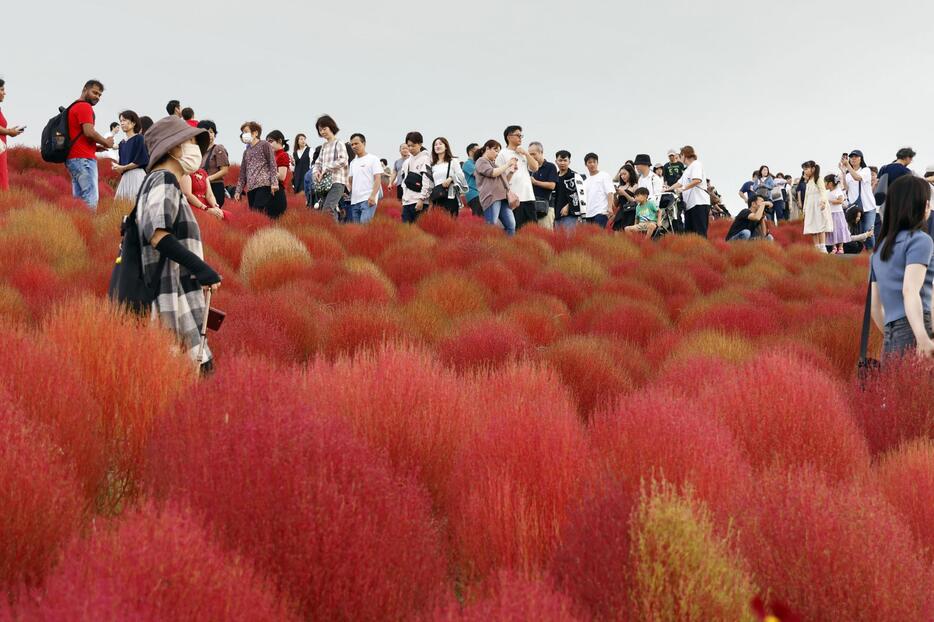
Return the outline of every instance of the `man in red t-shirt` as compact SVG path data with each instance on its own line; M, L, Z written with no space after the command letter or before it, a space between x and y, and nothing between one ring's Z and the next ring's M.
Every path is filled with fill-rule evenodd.
M113 148L113 137L105 138L94 129L95 116L92 108L100 101L104 88L100 81L90 80L85 84L81 96L71 107L68 113L69 135L73 142L65 165L72 179L73 195L86 203L92 210L96 210L99 196L98 187L97 152Z

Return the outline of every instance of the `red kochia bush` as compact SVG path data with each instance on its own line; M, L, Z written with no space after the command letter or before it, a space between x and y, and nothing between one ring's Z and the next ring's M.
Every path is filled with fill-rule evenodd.
M700 405L713 413L730 429L752 465L758 469L813 464L833 479L843 480L865 472L869 465L869 454L866 442L848 411L846 399L838 383L819 370L794 357L766 353L737 368L735 377L709 386L702 394Z
M852 381L852 406L855 416L867 438L872 452L877 453L897 448L902 442L921 437L934 438L934 361L913 356L887 358L881 370L871 375L865 383L854 377Z
M4 602L4 591L22 582L28 585L38 583L55 562L61 547L78 528L83 505L71 466L63 463L56 448L37 426L33 425L13 407L9 396L0 387L0 603Z
M875 480L882 493L895 508L912 530L917 540L924 548L930 561L934 562L934 439L918 439L885 456L876 467Z
M446 609L438 612L431 618L437 622L525 622L531 620L538 622L573 622L580 619L572 613L573 604L567 596L558 592L544 580L530 580L513 573L504 572L499 575L490 590L490 594L463 607L454 603Z
M618 300L605 306L598 304L579 310L572 319L572 329L576 332L584 332L626 340L643 347L659 336L669 325L666 312L662 309L643 301L630 301Z
M24 619L50 621L136 620L142 622L212 620L253 621L259 622L298 619L279 602L272 586L259 579L246 561L226 554L207 538L200 525L189 512L172 509L160 514L148 504L144 509L129 511L116 525L98 524L87 537L71 546L64 560L49 578L41 592L35 592L23 600L16 614Z
M173 336L167 331L151 327L147 321L142 321L99 299L82 298L55 309L44 324L44 332L61 356L61 364L66 364L78 372L93 395L103 407L103 436L109 448L112 480L109 489L110 502L117 503L124 494L134 494L137 490L139 477L150 432L157 417L194 382L196 376L194 366L188 357L179 353Z
M552 344L541 353L542 360L554 368L559 374L563 382L572 392L577 401L580 415L586 419L597 408L608 404L618 397L635 389L637 370L632 366L638 363L637 352L623 344L614 344L609 339L597 337L572 336Z
M0 340L15 356L0 357L0 392L5 384L16 408L31 422L40 426L57 447L64 460L74 466L79 485L88 502L102 502L107 496L110 449L104 437L103 411L100 404L91 396L90 389L82 375L71 366L62 364L62 356L45 339L0 328Z
M560 527L567 509L576 499L590 471L588 446L571 400L553 373L524 364L477 376L472 392L481 410L490 413L483 428L467 442L455 462L447 502L447 515L452 545L456 553L460 572L466 581L481 579L497 568L513 570L533 576L547 564L553 548L560 540ZM509 399L504 399L501 387L509 387Z
M320 359L310 366L306 375L311 404L316 410L339 416L349 422L357 435L365 439L374 447L387 451L393 466L401 473L416 473L439 506L454 466L453 460L487 414L480 410L468 384L454 372L445 368L431 353L411 346L386 344L373 351L363 352L351 359L341 358L332 365Z
M633 498L623 485L608 478L569 514L562 536L562 543L555 553L551 566L551 573L558 587L572 598L578 607L587 613L589 618L604 620L629 620L631 590L633 586L629 563L631 546L630 517L635 506Z
M695 402L675 397L666 391L653 390L642 395L631 395L614 407L594 415L591 437L599 464L618 477L630 496L636 498L644 481L663 478L674 485L691 484L696 498L706 502L725 526L738 509L736 503L751 483L752 471L727 428Z
M931 568L923 559L909 529L881 496L855 484L833 486L818 472L807 469L788 474L775 470L764 475L749 498L747 512L741 517L739 533L745 555L750 562L759 586L807 620L851 620L855 621L920 620L929 618L934 596Z
M513 324L499 319L481 318L476 320L467 320L455 329L454 333L442 341L438 346L439 355L442 360L460 370L476 367L495 366L522 357L530 347L529 341L520 329Z
M158 492L174 491L200 511L222 544L253 559L298 606L305 619L377 620L405 618L436 603L444 592L445 562L425 491L409 479L392 475L387 459L354 437L347 424L310 407L300 373L286 371L265 363L242 358L178 405L157 432L150 457L150 479Z

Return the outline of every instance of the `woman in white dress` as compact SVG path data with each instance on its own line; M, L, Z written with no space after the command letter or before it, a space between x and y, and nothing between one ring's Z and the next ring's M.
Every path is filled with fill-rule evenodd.
M812 160L802 164L803 175L806 180L806 188L804 204L804 234L812 236L815 247L820 251L826 253L826 234L833 232L833 226L827 194L826 187L820 175L820 166Z

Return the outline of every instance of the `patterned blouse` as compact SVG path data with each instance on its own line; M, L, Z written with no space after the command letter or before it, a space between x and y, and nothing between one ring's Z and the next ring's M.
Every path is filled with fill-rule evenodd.
M196 360L201 341L201 329L206 311L204 294L200 285L188 269L171 260L165 263L162 273L158 275L158 266L161 253L150 245L149 241L157 230L163 229L175 236L183 247L199 257L203 257L200 229L186 198L182 194L175 176L165 170L156 170L148 175L143 184L137 207L137 219L141 238L142 260L145 280L150 283L158 279L160 284L157 298L153 304L153 318L158 317L163 325L176 333L192 359ZM203 362L211 360L212 354L206 346Z
M342 184L346 186L348 182L348 176L349 160L346 146L340 141L336 139L330 142L325 142L322 146L318 157L314 164L314 171L324 173L330 172L332 184Z
M277 169L274 150L271 144L263 140L261 140L254 145L247 146L241 165L239 178L236 189L237 193L248 192L260 187L278 185Z

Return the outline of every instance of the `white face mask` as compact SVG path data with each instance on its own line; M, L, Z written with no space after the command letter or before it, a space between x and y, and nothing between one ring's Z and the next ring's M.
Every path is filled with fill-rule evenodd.
M253 139L252 133L248 132L243 132L241 135L241 140L244 144L248 144L252 143Z
M181 156L175 159L179 162L184 174L188 175L199 170L202 160L202 155L200 149L197 144L192 144L188 143L181 146Z

